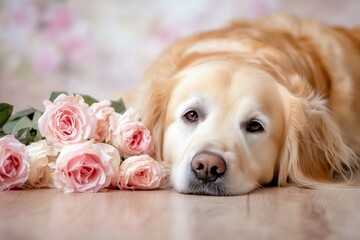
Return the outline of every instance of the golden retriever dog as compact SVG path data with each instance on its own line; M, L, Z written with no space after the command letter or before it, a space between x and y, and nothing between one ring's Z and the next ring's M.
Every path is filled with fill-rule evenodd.
M315 21L298 19L290 16L276 15L255 20L237 22L223 29L200 33L177 41L151 65L139 87L125 98L126 105L141 109L142 119L153 134L156 149L153 157L169 166L171 183L176 190L183 193L213 195L233 195L246 194L263 185L276 182L278 186L294 185L314 188L332 186L353 186L359 169L360 139L360 29L348 29L328 26Z

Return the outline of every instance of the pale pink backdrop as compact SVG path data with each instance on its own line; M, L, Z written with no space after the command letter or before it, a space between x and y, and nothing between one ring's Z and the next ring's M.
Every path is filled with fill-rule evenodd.
M0 5L0 102L8 102L15 105L15 109L19 110L31 106L42 109L42 101L49 96L51 91L64 91L89 94L99 99L116 99L120 97L120 93L134 86L140 79L144 70L158 54L176 39L188 35L197 31L221 27L234 20L244 18L252 18L278 12L285 12L304 17L310 17L332 24L348 26L360 25L360 1L354 0L302 0L204 0L200 1L188 0L103 0L64 0L60 1L14 0L1 0Z

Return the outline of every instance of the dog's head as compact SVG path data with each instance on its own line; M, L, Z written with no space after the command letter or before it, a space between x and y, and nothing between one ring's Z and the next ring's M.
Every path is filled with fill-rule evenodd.
M176 190L186 193L218 195L230 195L247 193L262 185L277 179L279 185L285 185L288 181L303 185L313 185L330 182L336 173L344 174L344 164L349 166L354 156L350 149L343 143L340 130L329 113L325 101L313 95L310 100L295 96L279 82L275 75L253 64L245 63L241 64L226 60L214 59L194 64L179 71L171 80L153 85L148 103L143 115L143 119L153 133L157 144L155 157L171 165L171 181Z
M292 94L270 73L251 64L235 64L228 61L214 60L195 64L180 71L169 81L153 85L149 99L142 118L153 133L156 143L156 159L164 161L166 165L171 166L171 180L175 189L184 193L219 195L233 195L247 193L262 185L277 179L279 185L284 185L288 182L294 182L301 185L312 185L322 182L330 182L335 173L344 174L343 164L349 164L354 156L349 148L343 143L340 130L329 113L323 100L316 98L310 100L296 97Z
M275 171L278 157L282 149L288 109L285 103L281 87L272 76L261 70L247 66L234 65L228 62L216 61L210 61L189 68L179 73L176 77L179 82L174 88L168 102L164 126L162 153L162 158L166 161L172 161L172 180L175 188L182 192L198 193L222 195L247 193L261 184L269 183L273 178Z
M321 94L328 94L322 89L327 89L326 73L322 72L320 61L313 63L308 61L309 57L299 48L289 42L283 45L271 35L263 38L272 40L277 47L258 50L253 46L268 46L255 42L247 49L241 49L241 54L231 54L235 47L228 42L204 43L193 51L204 51L201 55L191 53L180 61L165 63L169 58L165 58L155 67L163 72L162 66L173 68L164 80L153 81L141 118L153 133L156 145L155 158L171 168L171 180L175 189L184 193L219 195L232 195L248 193L259 186L276 180L279 186L284 186L289 182L304 186L315 186L332 182L337 174L344 177L351 168L356 165L355 155L343 141L341 130L329 112L328 104L320 94L315 94L314 88ZM170 50L170 54L176 54L184 49ZM280 50L283 46L288 48L283 54ZM260 34L256 33L254 38L259 39ZM219 45L223 46L224 50L219 51Z

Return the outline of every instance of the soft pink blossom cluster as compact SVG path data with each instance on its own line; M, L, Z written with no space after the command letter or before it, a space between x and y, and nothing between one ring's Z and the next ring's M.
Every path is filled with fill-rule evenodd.
M71 96L61 94L53 102L49 101L43 102L46 108L38 123L38 127L41 134L45 139L26 146L22 144L12 136L8 135L0 139L0 191L4 190L26 186L37 188L46 187L55 187L65 192L95 192L110 187L122 189L152 189L159 188L165 175L164 170L160 164L149 156L153 151L153 142L149 131L143 123L138 120L140 116L131 108L122 114L115 112L109 101L102 101L88 106L81 95Z

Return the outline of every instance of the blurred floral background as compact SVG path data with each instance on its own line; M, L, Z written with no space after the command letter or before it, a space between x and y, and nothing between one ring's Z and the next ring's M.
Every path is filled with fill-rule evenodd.
M167 47L176 39L198 31L221 27L234 20L244 18L253 18L278 12L286 12L302 17L311 17L330 24L348 26L360 25L360 1L354 0L301 0L198 0L108 0L104 1L90 0L0 0L0 102L7 102L15 105L15 110L19 110L32 106L43 110L42 101L49 96L51 91L67 91L71 93L85 93L99 99L118 99L122 92L128 90L140 81L144 69Z

